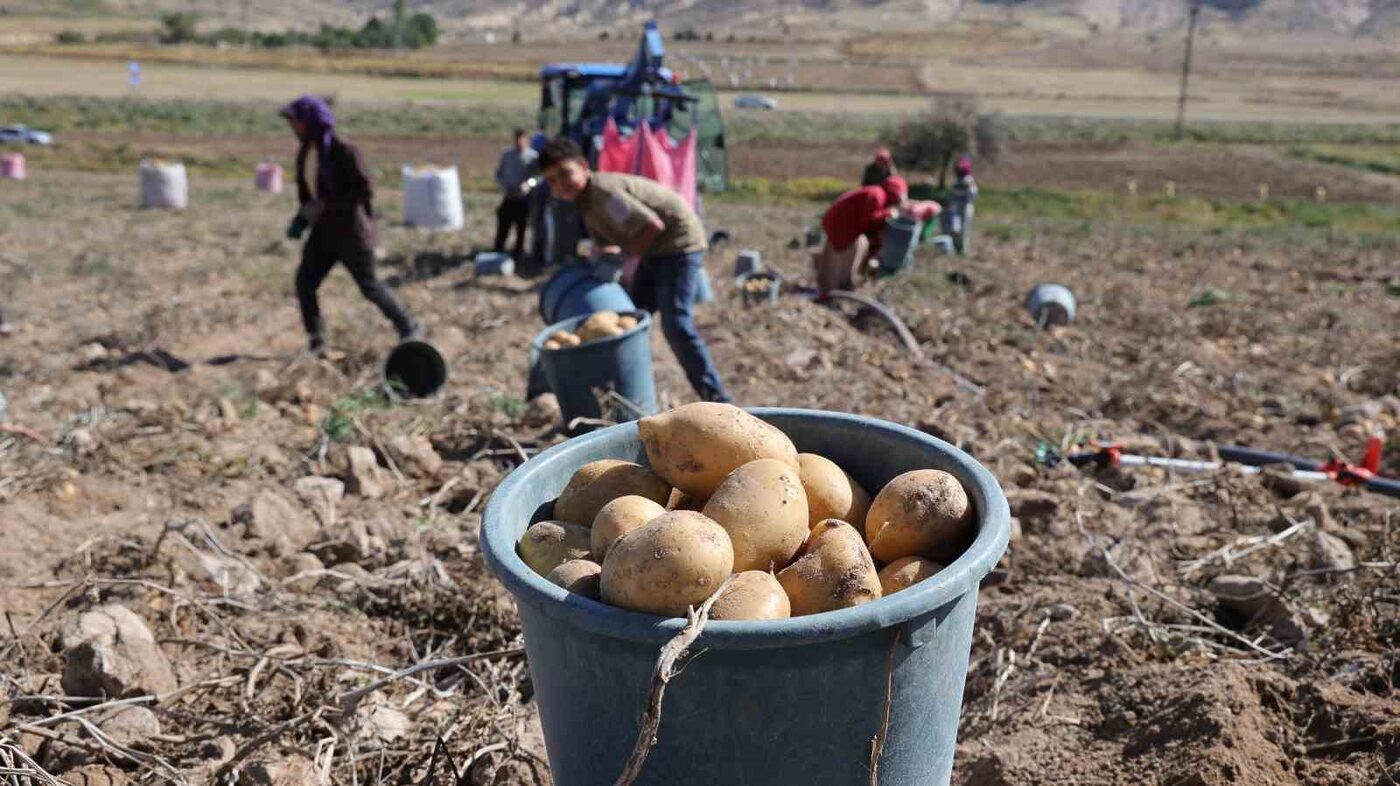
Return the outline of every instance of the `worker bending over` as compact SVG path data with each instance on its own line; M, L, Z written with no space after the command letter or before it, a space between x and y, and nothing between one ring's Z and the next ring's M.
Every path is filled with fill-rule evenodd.
M822 248L812 254L819 299L825 299L832 290L853 290L861 280L868 260L878 255L883 230L887 219L898 214L907 201L908 185L900 176L890 176L879 185L868 185L842 194L823 215L822 226L826 237Z
M604 267L617 268L623 255L642 258L630 292L639 309L660 313L663 332L695 392L705 401L730 402L711 356L696 327L692 310L700 285L704 255L707 247L706 232L698 216L674 190L656 181L635 175L593 172L579 145L563 137L548 142L539 153L539 168L555 198L576 203L579 216L594 243L604 253Z

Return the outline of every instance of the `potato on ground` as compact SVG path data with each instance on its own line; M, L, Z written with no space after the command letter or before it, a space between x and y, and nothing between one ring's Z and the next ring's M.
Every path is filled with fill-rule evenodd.
M710 619L719 620L761 620L784 619L791 617L790 601L782 586L770 572L754 570L736 574L722 592L711 608Z
M663 505L670 499L671 488L667 483L649 470L635 463L613 459L604 459L585 464L576 471L555 502L553 517L589 528L602 507L616 498L629 495L641 496Z
M667 513L617 539L604 558L601 582L601 597L604 602L624 608L666 616L684 616L688 607L702 604L732 572L733 552L728 535L721 526L701 514L688 511L676 511Z
M740 466L729 475L705 504L702 513L722 526L728 533L734 549L734 570L740 571L781 569L791 562L809 534L807 501L798 472L788 464L776 459L759 459Z
M573 593L595 600L600 599L600 583L601 567L598 563L584 559L574 559L561 563L548 573L547 580Z
M825 519L833 518L850 523L858 527L863 526L870 503L870 496L853 478L834 462L820 455L804 453L798 456L800 478L808 500L809 526L813 527Z
M593 559L601 563L609 549L616 539L666 513L666 508L651 499L634 495L628 495L614 499L602 507L592 523L590 542Z
M925 558L916 555L895 560L879 571L879 578L882 589L883 596L888 596L936 574L943 566Z
M777 579L789 598L793 617L851 607L883 597L876 567L858 531L849 524L830 518L812 529L802 555L794 563L777 574Z
M764 458L777 459L796 469L798 465L796 448L783 432L739 408L729 404L696 402L639 420L638 427L652 471L693 498L708 499L732 471L751 461Z
M865 532L871 553L877 560L887 563L908 556L924 556L944 564L952 562L971 541L973 533L973 510L965 490L951 474L939 470L928 469L906 472L892 479L873 500L865 522Z
M518 544L518 552L523 561L533 570L543 576L565 561L588 558L590 548L588 528L561 521L543 521L532 525L528 528Z

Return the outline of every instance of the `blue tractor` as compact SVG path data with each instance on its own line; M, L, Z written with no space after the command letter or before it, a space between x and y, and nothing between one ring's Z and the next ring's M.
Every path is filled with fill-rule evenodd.
M595 165L606 121L611 118L625 135L635 130L642 121L649 121L654 131L664 131L679 142L695 129L697 133L697 187L704 192L725 191L729 185L725 133L714 85L707 80L681 81L672 70L663 66L665 44L655 21L647 23L635 58L628 64L586 63L551 63L540 68L541 96L538 126L544 134L566 136L578 142ZM541 264L568 262L579 235L576 217L570 207L549 201L539 193L532 223L536 263Z

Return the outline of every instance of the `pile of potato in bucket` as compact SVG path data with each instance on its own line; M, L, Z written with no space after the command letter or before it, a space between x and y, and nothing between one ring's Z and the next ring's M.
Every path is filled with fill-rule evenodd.
M782 619L851 607L897 592L933 575L972 543L974 512L965 490L951 474L935 469L911 470L892 479L872 498L847 472L821 455L800 454L784 432L730 404L693 403L638 421L638 427L650 467L611 458L580 466L554 503L552 520L532 524L517 546L526 565L568 591L623 608L667 616L685 616L688 607L700 605L733 576L711 609L712 620Z
M593 313L580 325L576 333L564 330L556 331L543 344L544 350L557 350L562 348L575 347L599 339L621 335L638 324L637 316L629 314L620 315L614 311L606 310Z

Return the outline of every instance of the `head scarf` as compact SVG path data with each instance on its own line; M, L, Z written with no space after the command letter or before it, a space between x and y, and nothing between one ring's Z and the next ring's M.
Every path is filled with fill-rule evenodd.
M889 177L883 182L882 187L888 195L891 201L897 202L901 201L907 196L909 188L906 180L899 176L895 175Z
M971 158L966 155L962 155L957 162L955 166L955 174L959 176L966 176L971 174L973 169L973 163Z
M322 97L311 95L304 95L282 108L281 112L282 116L303 123L307 130L307 138L303 143L316 145L318 157L316 196L320 199L327 199L333 190L334 185L330 170L329 159L331 145L334 134L335 118L328 103Z
M878 162L883 163L889 166L893 166L893 160L891 151L886 147L877 147L874 152L874 160Z

